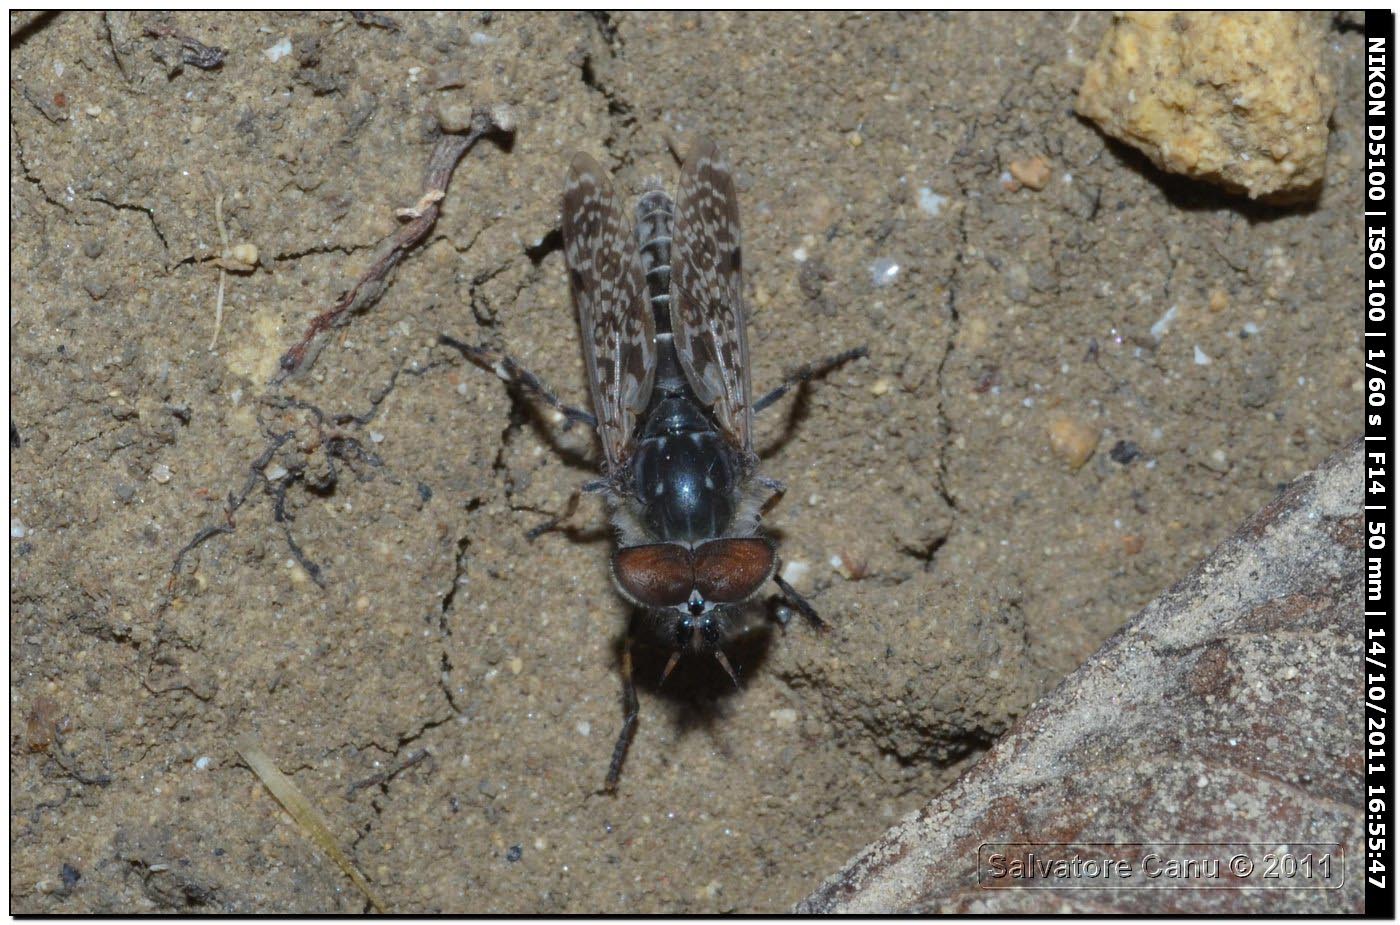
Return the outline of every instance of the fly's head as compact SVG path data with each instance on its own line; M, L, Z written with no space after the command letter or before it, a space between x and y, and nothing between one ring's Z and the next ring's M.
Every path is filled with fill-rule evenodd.
M632 603L660 616L661 641L677 650L717 653L729 630L729 611L753 597L773 575L778 562L773 542L761 536L711 539L692 546L677 542L663 542L623 548L614 553L611 572L621 593Z

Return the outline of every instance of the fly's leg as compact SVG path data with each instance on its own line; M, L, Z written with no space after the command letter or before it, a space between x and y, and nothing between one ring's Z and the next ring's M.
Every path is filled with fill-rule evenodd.
M818 630L825 630L828 626L819 616L809 602L776 572L772 578L780 589L785 599L796 608L813 627Z
M623 763L634 735L638 716L638 703L632 675L632 659L631 655L632 635L630 629L622 652L621 669L623 688L624 721L614 747L604 787L605 793L615 793Z
M592 413L565 404L546 387L540 378L507 355L488 347L470 345L445 335L440 335L439 342L458 350L471 362L495 374L508 384L517 385L563 415L567 426L576 422L596 429L597 421Z
M557 528L572 517L577 511L583 489L575 489L570 495L563 512L532 528L526 534L526 539L532 542L540 536Z
M824 375L852 360L868 356L868 349L862 346L825 359L815 363L808 363L788 375L780 385L753 403L753 412L756 414L780 400L794 386Z
M755 415L780 400L795 386L824 375L851 361L868 356L868 349L862 346L801 367L787 375L780 385L753 403L752 409ZM784 598L817 630L826 630L826 625L809 602L775 571L773 579L780 589ZM758 476L758 482L771 492L769 504L785 492L785 486L780 481Z
M439 342L458 350L472 363L492 372L508 384L518 386L556 410L563 416L565 429L577 421L596 429L596 419L592 414L565 404L547 388L537 376L508 355L487 347L470 345L445 335L440 335ZM526 538L532 542L543 534L555 529L573 516L578 507L581 491L598 491L591 482L572 493L562 513L527 531Z

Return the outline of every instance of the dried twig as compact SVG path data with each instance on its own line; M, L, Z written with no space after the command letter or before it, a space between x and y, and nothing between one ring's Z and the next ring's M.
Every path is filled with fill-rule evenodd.
M346 790L346 799L353 799L358 791L363 789L384 784L402 772L420 763L431 755L426 747L411 754L397 765L350 784Z
M361 11L355 10L350 13L355 22L363 26L370 26L382 28L394 32L400 31L401 27L396 21L386 16L369 11Z
M424 179L422 193L414 207L398 211L406 222L377 245L371 265L353 286L331 308L312 319L301 339L283 355L272 383L277 384L310 367L323 343L322 334L345 323L349 314L365 310L376 302L386 288L385 279L406 253L421 241L434 224L440 211L440 204L459 159L484 135L496 133L508 134L514 129L509 118L501 108L477 109L473 114L471 131L464 135L446 135L439 140L430 158Z
M220 68L227 54L225 49L215 46L209 46L191 37L179 33L169 26L163 25L146 26L144 31L147 36L158 38L173 38L181 44L181 62L205 70L210 70Z

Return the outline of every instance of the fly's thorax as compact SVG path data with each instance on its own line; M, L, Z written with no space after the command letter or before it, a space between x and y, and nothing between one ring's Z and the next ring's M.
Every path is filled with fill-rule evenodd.
M633 462L632 486L641 509L639 515L646 529L659 540L692 543L728 534L740 502L741 473L735 453L690 401L683 398L668 398L657 405L648 419Z

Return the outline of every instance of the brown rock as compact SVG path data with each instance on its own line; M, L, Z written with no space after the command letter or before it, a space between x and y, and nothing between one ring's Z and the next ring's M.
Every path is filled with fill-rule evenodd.
M1160 596L1028 714L955 784L872 844L798 906L800 912L874 913L1065 912L1130 913L1358 913L1364 909L1364 878L1353 876L1352 859L1363 857L1361 685L1357 655L1363 644L1361 440L1357 440L1318 469L1299 479L1175 586ZM1195 877L1168 889L1094 888L1080 877L1073 888L1024 889L995 882L986 846L1036 843L1041 859L1065 858L1064 843L1083 858L1123 857L1139 872L1146 856L1132 844L1293 845L1301 855L1305 843L1340 846L1346 857L1345 879L1333 875L1334 889L1239 889L1235 878ZM1024 860L1026 849L1007 848L1005 857ZM1093 842L1116 845L1111 853L1092 848Z

